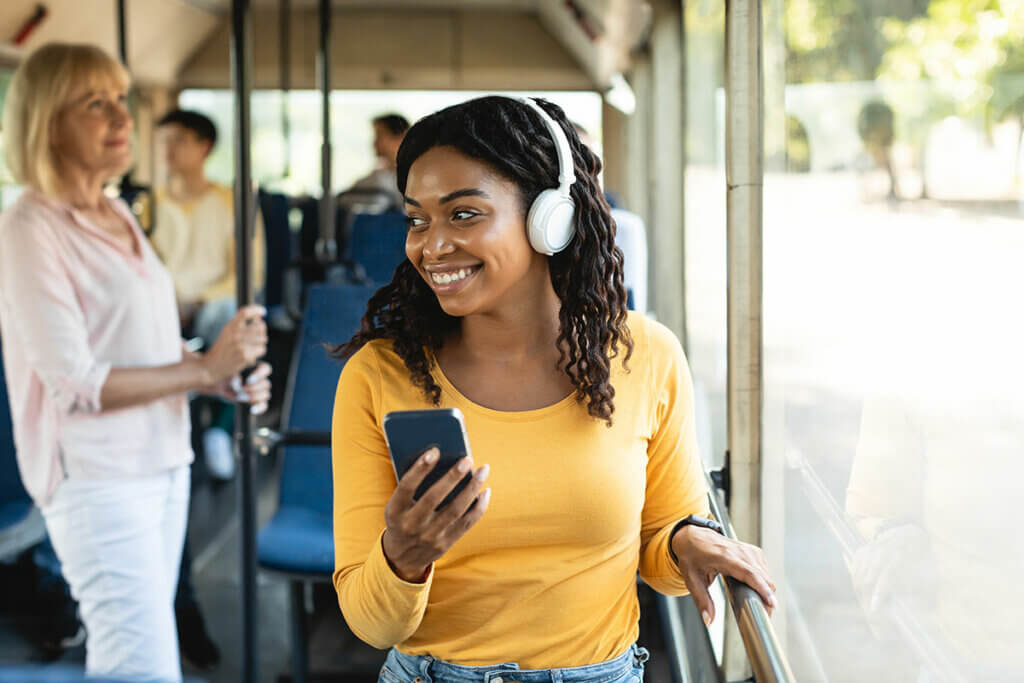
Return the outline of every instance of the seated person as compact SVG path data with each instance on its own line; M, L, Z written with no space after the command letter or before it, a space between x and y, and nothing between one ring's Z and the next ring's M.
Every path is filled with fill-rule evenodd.
M377 159L377 168L371 173L355 182L349 190L378 190L386 194L391 201L391 208L401 209L403 201L397 188L396 171L397 151L410 125L407 119L399 114L392 113L375 117L372 122L374 133L374 149Z
M611 217L616 225L615 244L623 253L624 260L623 267L624 282L628 292L632 292L632 309L643 313L647 313L647 286L648 256L646 232L643 219L638 215L623 208L614 193L605 190L604 196L611 209ZM574 122L573 126L583 143L592 150L598 149L595 141L581 125Z
M636 214L622 208L612 206L610 213L616 225L615 245L624 253L623 275L625 286L633 294L633 310L647 313L647 275L648 259L646 235L643 219Z
M193 111L174 110L164 116L158 124L163 133L169 177L168 186L156 190L155 227L150 239L154 248L171 274L175 286L182 328L202 339L206 347L213 344L226 324L236 313L235 232L233 190L208 180L203 167L217 140L217 129L208 117ZM230 433L233 423L231 406L224 405L214 417L214 425L203 433L203 447L207 468L215 478L230 479L234 471ZM262 224L257 216L252 249L254 289L258 291L263 287L265 251Z

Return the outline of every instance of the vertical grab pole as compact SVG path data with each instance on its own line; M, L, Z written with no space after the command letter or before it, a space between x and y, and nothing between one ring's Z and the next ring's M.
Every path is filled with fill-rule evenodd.
M728 445L730 456L730 513L739 539L759 545L761 538L762 313L763 101L762 34L761 0L726 0L725 48L726 52L726 147L728 287L727 319L728 357L727 387ZM727 680L749 677L749 663L735 623L735 617L730 615L727 625L723 662Z
M291 55L291 0L280 0L279 7L279 31L281 110L281 121L283 145L283 157L284 161L281 178L287 178L290 174L290 156L291 126L290 117L288 109L291 79L290 59Z
M320 202L320 256L323 261L330 262L336 257L336 245L334 237L335 219L335 204L332 186L331 171L332 156L330 122L331 59L330 52L331 18L331 0L319 0L319 18L320 48L317 60L318 76L322 100L322 129L323 133L321 155L322 185L322 196Z
M239 308L252 302L251 260L253 212L250 147L250 57L249 0L231 0L231 72L235 103L235 180L234 195L236 258L236 295ZM257 645L258 603L256 580L257 567L256 546L256 519L252 438L252 417L246 405L242 404L235 410L235 432L240 464L240 484L238 500L241 540L240 568L241 579L242 682L256 683L258 679Z
M127 42L126 13L126 0L117 0L117 5L116 9L117 13L118 43L118 55L122 64L128 67Z

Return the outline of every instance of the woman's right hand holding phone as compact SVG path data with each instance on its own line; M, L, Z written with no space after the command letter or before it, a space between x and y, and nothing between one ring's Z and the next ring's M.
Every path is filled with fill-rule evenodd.
M440 459L439 451L434 448L425 452L402 478L385 508L386 529L382 541L385 556L398 577L410 583L421 583L425 580L431 564L440 558L471 528L476 524L488 508L491 492L489 488L481 492L481 488L490 473L488 464L476 469L470 482L449 504L439 510L434 510L473 468L472 458L468 456L461 459L416 501L413 496L418 487Z

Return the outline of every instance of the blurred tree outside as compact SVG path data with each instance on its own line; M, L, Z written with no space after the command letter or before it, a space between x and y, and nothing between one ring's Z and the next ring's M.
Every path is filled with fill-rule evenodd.
M980 120L990 135L993 125L1009 120L1017 121L1018 137L1015 177L1021 178L1020 145L1024 140L1024 0L787 0L785 7L786 74L787 84L877 81L882 104L893 110L895 134L923 154L924 141L932 124L953 114L966 120Z
M788 0L785 4L785 16L787 56L787 83L869 81L875 79L889 45L887 38L880 29L882 20L888 17L898 21L907 21L923 15L928 5L928 0Z
M925 79L934 85L942 104L942 115L952 114L966 118L983 117L986 133L991 134L993 125L1011 119L1016 121L1018 129L1017 154L1014 169L1015 181L1021 179L1020 147L1024 137L1024 0L933 0L924 15L908 21L885 19L881 28L890 45L879 71L879 78L903 81Z

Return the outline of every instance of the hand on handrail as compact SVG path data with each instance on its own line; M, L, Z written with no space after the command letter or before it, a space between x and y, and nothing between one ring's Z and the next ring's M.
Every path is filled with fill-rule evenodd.
M709 587L719 573L742 581L759 593L770 615L776 605L775 592L776 586L770 575L762 550L753 545L728 538L710 529L689 525L679 529L672 538L672 551L678 559L678 565L695 603L701 613L705 623L709 625L715 619L715 608L709 592Z

